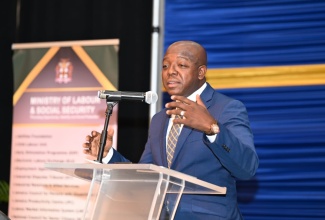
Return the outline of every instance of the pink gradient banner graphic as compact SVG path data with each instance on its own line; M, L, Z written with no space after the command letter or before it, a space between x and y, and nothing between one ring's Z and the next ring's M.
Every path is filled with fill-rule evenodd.
M105 112L107 105L106 100L100 99L97 95L99 90L117 90L118 78L118 52L119 40L111 40L85 41L13 44L14 55L15 93L13 99L14 108L12 138L9 216L12 220L19 219L82 219L87 195L90 182L65 175L44 168L44 163L87 163L87 159L93 160L97 158L87 158L83 155L81 146L84 138L91 130L102 130L105 122ZM117 127L117 117L118 105L116 105L109 122L110 126ZM114 136L116 141L117 131Z

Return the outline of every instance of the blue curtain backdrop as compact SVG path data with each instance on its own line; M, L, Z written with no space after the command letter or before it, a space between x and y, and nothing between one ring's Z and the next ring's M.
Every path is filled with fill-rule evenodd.
M260 165L256 175L251 181L238 181L238 200L245 220L282 219L325 219L325 85L299 85L287 87L274 86L276 87L241 88L221 89L220 92L243 101L247 107L255 139L256 148L260 159ZM273 0L249 0L245 1L237 0L165 0L165 48L174 41L188 39L198 41L208 50L208 68L216 69L221 68L256 67L302 65L319 64L325 64L325 1ZM164 102L168 101L168 95L164 93Z
M325 97L325 86L312 86L300 87L260 88L256 89L244 89L222 90L223 93L241 100L246 104L250 119L257 151L260 159L260 166L254 179L248 182L244 181L238 182L238 200L245 219L254 219L258 220L265 219L325 219L325 213Z
M275 0L166 0L165 15L165 47L176 40L189 39L197 41L204 45L208 52L209 56L209 68L238 67L269 66L325 63L325 1Z

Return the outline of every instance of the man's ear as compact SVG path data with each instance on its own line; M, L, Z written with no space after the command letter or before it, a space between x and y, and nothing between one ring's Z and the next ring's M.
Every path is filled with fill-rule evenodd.
M207 70L207 69L206 65L202 65L198 67L198 77L200 80L204 78L206 74Z

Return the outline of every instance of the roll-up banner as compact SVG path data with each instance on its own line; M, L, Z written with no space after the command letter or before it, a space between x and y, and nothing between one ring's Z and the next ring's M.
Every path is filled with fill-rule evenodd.
M89 186L88 182L43 168L45 163L82 163L97 158L87 158L82 152L82 144L85 140L85 136L93 130L101 131L104 127L106 106L106 100L98 98L98 90L118 90L118 59L119 39L113 39L103 40L33 43L13 44L14 88L13 106L14 106L13 118L9 207L8 214L11 219L78 219L82 218ZM109 125L117 131L117 117L118 105L116 105L109 120ZM113 139L116 140L117 132L115 132ZM116 148L116 141L114 141L114 148Z

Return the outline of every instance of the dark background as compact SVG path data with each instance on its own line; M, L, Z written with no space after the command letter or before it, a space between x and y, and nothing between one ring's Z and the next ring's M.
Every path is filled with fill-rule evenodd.
M12 128L13 92L13 76L12 57L13 53L11 47L13 43L45 42L58 41L105 39L120 39L119 62L119 91L148 91L150 87L151 33L152 29L152 1L122 0L17 0L5 0L0 2L0 35L1 49L0 56L1 72L0 89L1 111L0 115L1 129L1 151L0 155L1 165L0 179L9 182L10 172L11 136ZM138 162L146 141L149 121L149 105L142 103L120 102L118 118L118 145L119 151L133 162ZM1 203L0 210L7 214L9 204ZM82 142L84 137L80 138L80 151Z

